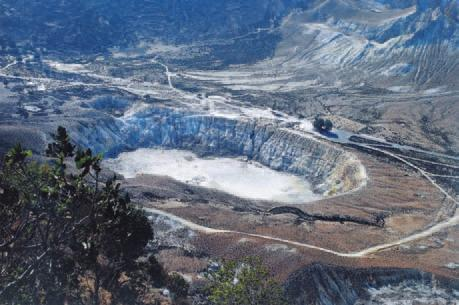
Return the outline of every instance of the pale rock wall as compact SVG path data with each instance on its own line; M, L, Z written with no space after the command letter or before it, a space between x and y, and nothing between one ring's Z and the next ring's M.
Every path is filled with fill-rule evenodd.
M366 178L365 169L358 159L352 154L335 147L279 126L275 122L251 119L237 119L211 116L201 113L159 107L142 111L131 117L112 122L116 127L105 125L105 130L87 132L87 137L81 129L79 139L82 145L92 147L97 151L102 151L107 156L114 156L122 151L145 147L159 147L185 149L201 155L224 156L245 156L273 169L287 172L303 176L312 184L316 192L326 195L334 195L353 190L365 184Z

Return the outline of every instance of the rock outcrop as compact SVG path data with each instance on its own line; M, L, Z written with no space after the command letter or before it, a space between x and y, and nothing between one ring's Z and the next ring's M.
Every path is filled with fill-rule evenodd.
M437 300L439 304L455 304L459 291L459 281L435 276L431 274L412 269L378 268L359 269L318 264L313 264L292 274L285 284L286 292L292 305L308 304L313 305L329 305L396 304L431 304ZM385 289L384 293L377 293Z
M384 215L380 214L374 215L373 219L367 219L359 217L346 215L337 215L339 214L332 215L314 214L310 214L298 208L289 206L279 206L281 207L276 207L269 210L269 213L275 214L293 214L298 216L300 220L305 221L314 221L318 220L323 221L344 223L347 222L359 224L364 225L380 227L384 227L385 224Z
M159 147L184 149L192 151L200 155L223 156L243 156L276 170L283 171L303 176L312 184L316 192L326 195L333 195L349 191L359 187L365 183L366 179L365 169L356 157L340 149L282 127L275 122L258 119L239 119L211 116L203 113L160 107L156 107L141 111L134 115L125 119L112 122L116 127L101 123L96 132L91 127L85 131L81 130L77 140L84 146L92 147L98 152L103 148L106 156L114 156L122 151L148 147Z

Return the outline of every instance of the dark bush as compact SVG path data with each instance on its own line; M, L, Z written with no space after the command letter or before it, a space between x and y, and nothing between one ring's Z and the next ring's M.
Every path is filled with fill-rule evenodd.
M176 273L173 273L168 277L167 282L167 287L175 297L176 298L182 298L187 296L188 295L189 285L184 278L180 275Z
M325 119L321 117L317 117L314 119L313 126L317 131L322 132L328 132L332 130L333 128L333 124L329 119Z
M95 155L89 150L75 150L64 128L60 127L54 137L55 141L48 146L47 155L53 161L41 164L29 160L32 153L18 145L7 154L0 170L0 254L1 275L0 280L0 304L101 304L104 291L110 293L113 303L138 304L139 294L151 280L150 274L160 278L164 275L156 261L150 260L143 264L138 262L139 258L146 254L144 248L153 235L152 229L144 213L131 204L128 196L123 194L113 178L103 183L99 178L101 156ZM70 173L67 169L68 162L72 162L78 171Z

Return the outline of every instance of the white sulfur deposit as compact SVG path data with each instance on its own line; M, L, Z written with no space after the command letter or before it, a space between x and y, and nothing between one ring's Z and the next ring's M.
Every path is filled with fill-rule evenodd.
M180 150L146 149L139 149L134 151L121 153L116 159L108 159L104 161L106 166L128 178L132 178L140 174L148 174L168 176L179 181L195 185L217 189L238 196L253 199L272 200L291 203L312 201L321 198L312 192L310 185L306 180L299 176L274 170L255 162L234 158L200 158L191 152Z

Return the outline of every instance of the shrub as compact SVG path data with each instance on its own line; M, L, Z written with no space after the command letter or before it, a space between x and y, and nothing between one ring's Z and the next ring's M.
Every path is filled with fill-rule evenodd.
M328 119L324 119L320 117L317 117L314 119L313 126L317 131L322 132L328 132L332 130L333 128L333 123Z
M224 264L220 270L209 275L210 282L209 289L209 300L216 305L282 305L286 303L282 287L274 280L270 276L267 268L261 263L260 259L254 258L248 258L241 262L231 261Z
M60 127L54 136L55 142L48 146L47 155L53 161L42 164L30 161L31 152L18 145L7 154L0 172L0 218L2 222L0 229L0 264L2 268L0 279L0 304L100 304L102 296L108 292L113 303L124 300L129 293L130 304L137 304L135 297L141 289L135 285L141 286L151 279L141 276L148 275L148 271L140 271L142 264L138 264L138 258L143 255L146 244L154 236L151 227L143 212L132 205L128 195L123 195L114 178L102 183L99 178L101 156L95 155L89 150L75 150L65 129ZM72 159L77 172L70 173L66 166ZM120 281L121 278L137 279L127 284Z
M180 274L176 273L173 273L168 277L167 282L167 287L171 292L175 298L182 298L187 296L188 295L189 285L186 281Z

